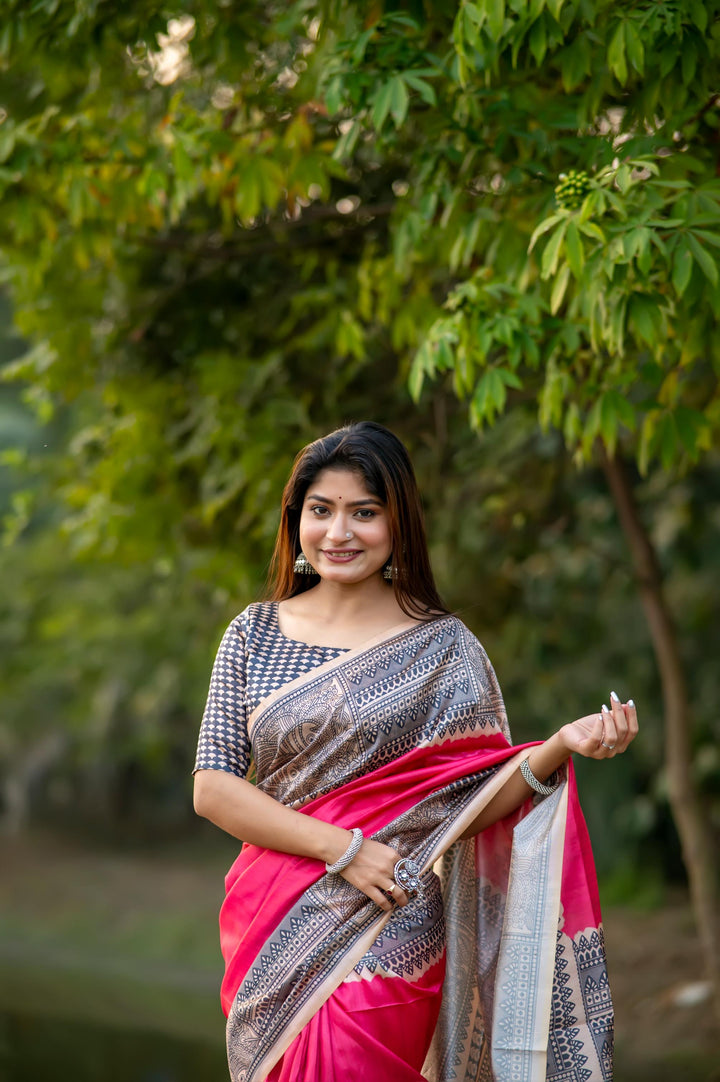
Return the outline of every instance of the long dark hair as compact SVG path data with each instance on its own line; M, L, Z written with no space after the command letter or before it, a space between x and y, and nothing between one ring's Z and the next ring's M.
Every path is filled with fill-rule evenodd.
M294 571L294 563L300 551L299 530L302 506L309 486L321 471L332 468L350 470L361 475L368 490L386 506L389 516L391 543L392 584L398 604L405 613L413 618L428 619L449 612L438 593L430 565L421 501L413 468L407 450L399 439L385 427L373 422L360 422L345 426L307 445L296 457L292 472L283 492L280 524L270 569L269 597L274 601L281 601L303 592L318 583L316 576L299 574Z

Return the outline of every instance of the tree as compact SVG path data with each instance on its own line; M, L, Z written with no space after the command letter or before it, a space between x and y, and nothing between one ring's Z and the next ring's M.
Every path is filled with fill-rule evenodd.
M163 543L176 556L189 547L212 575L220 545L268 535L271 524L266 498L285 473L289 453L342 398L346 414L377 384L386 391L380 419L397 415L406 378L425 418L437 399L428 382L449 379L478 431L504 416L536 416L547 431L558 431L576 462L602 462L650 586L643 589L665 680L671 795L710 971L717 960L709 846L692 785L687 696L652 550L618 461L625 456L643 472L694 469L716 438L718 352L713 329L718 307L717 71L720 3L691 0L624 5L596 0L525 0L351 5L182 3L173 13L147 0L115 7L49 1L9 4L2 39L0 174L6 212L0 224L0 248L20 327L34 346L7 374L27 380L40 412L72 401L73 450L57 468L71 535L80 548L141 559Z
M664 469L690 467L717 437L720 406L717 382L720 360L714 328L719 311L720 184L717 179L718 98L713 81L720 38L717 4L638 5L628 11L614 5L461 3L453 24L454 59L443 67L424 52L425 67L388 65L380 47L371 62L379 79L371 93L359 91L358 68L367 80L367 58L336 80L339 98L350 102L358 124L382 129L389 111L400 128L410 107L407 87L434 75L441 92L438 128L413 163L408 208L395 227L395 243L408 263L443 257L456 275L414 358L410 385L418 398L425 378L451 371L457 395L469 400L470 422L477 427L492 423L507 407L509 391L535 400L541 425L557 427L580 463L599 453L630 546L664 689L668 779L710 977L718 983L714 864L711 840L693 784L690 707L680 651L651 540L642 523L619 449L635 458L642 474L658 459ZM422 245L439 219L442 225L437 244ZM423 96L434 106L436 89Z

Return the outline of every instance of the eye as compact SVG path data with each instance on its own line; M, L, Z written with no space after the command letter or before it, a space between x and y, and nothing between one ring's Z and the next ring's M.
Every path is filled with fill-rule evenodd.
M355 516L365 520L370 519L375 517L377 513L371 509L365 508L356 511Z
M311 513L317 517L323 517L329 511L326 507L322 505L315 505L310 508Z

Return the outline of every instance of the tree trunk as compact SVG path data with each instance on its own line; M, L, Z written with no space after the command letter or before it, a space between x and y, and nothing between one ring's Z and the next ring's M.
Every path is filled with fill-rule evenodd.
M670 805L678 832L689 884L692 906L701 944L707 977L710 982L716 1010L720 1016L720 977L718 957L715 875L711 840L692 776L691 720L686 681L675 628L666 601L659 564L652 542L640 518L632 487L623 461L618 457L610 457L601 446L601 460L622 528L631 551L635 574L655 653L661 681L665 720L666 764Z

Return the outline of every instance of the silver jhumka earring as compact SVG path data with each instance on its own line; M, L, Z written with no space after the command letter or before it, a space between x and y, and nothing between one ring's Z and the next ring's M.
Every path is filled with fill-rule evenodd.
M296 559L293 566L294 573L309 575L318 573L316 570L310 563L305 555L301 550Z
M393 566L391 559L383 568L382 577L387 581L392 581L397 575L397 568Z

